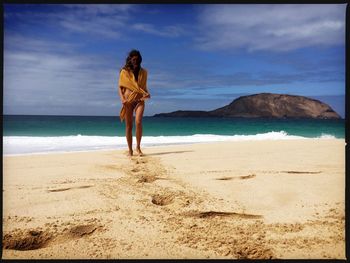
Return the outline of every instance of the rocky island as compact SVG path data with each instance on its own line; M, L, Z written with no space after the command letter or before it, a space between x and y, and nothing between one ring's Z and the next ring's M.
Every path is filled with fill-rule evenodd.
M154 117L221 117L244 118L302 118L325 119L341 119L341 117L328 105L320 101L302 96L266 93L261 93L259 94L249 95L240 97L233 101L229 105L210 111L177 111L169 113L165 113L155 114Z

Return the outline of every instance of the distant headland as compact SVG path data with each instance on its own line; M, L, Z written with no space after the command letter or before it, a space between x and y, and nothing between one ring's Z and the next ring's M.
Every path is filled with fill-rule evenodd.
M320 101L302 96L282 94L261 93L247 96L242 96L234 100L229 104L223 107L209 111L178 111L167 113L154 114L154 117L221 117L244 118L302 118L325 119L341 119L340 115L335 112L330 106Z

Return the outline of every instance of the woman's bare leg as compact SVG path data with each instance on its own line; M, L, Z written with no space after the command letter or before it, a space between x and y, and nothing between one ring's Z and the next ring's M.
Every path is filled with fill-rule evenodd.
M125 120L126 128L125 130L127 143L128 144L129 154L127 155L131 156L133 155L132 142L132 137L133 119L133 112L132 105L125 105L126 112L125 116Z
M142 137L142 119L145 105L143 101L136 106L135 113L136 134L136 138L137 144L136 149L139 155L141 155L143 154L141 150L140 145Z

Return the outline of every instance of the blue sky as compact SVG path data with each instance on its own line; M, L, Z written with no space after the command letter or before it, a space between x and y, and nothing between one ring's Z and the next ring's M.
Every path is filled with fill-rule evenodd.
M143 57L142 66L148 70L148 85L152 98L147 102L145 116L151 116L156 113L180 110L210 110L224 106L240 96L266 92L307 96L326 102L344 118L345 108L345 20L346 4L271 4L267 5L211 4L59 4L5 4L4 12L4 114L105 115L109 116L118 115L121 107L117 89L119 72L129 51L134 48L140 50Z

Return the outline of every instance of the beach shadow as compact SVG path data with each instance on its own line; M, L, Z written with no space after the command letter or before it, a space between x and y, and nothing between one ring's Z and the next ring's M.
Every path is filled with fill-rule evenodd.
M187 212L186 215L191 217L200 218L204 218L223 217L237 218L250 219L259 219L264 217L261 215L250 214L242 213L231 212L213 211L206 211L204 212Z
M59 192L75 189L83 189L92 187L92 185L85 185L81 186L72 187L64 188L60 188L52 189L48 189L47 192Z
M315 171L317 172L309 171L281 171L281 173L296 174L318 174L322 172L320 171Z
M225 181L232 180L235 178L233 177L222 177L214 179L216 180L220 180Z
M192 151L174 151L170 152L161 152L157 153L147 154L147 156L154 156L161 155L172 154L181 153L190 152L194 152Z
M214 180L219 180L226 181L231 180L238 179L242 180L249 179L256 177L256 175L255 174L251 174L249 175L244 176L232 177L223 177L217 178Z
M60 192L70 190L73 188L60 188L58 189L50 189L46 191L48 192Z

